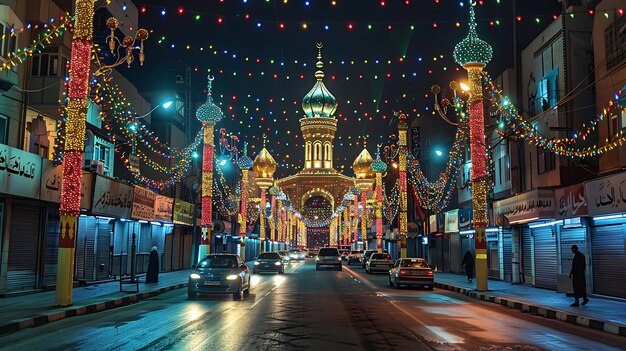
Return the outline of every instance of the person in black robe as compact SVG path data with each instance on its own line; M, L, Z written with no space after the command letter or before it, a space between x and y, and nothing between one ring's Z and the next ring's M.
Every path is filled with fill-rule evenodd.
M146 283L158 283L159 263L159 257L157 247L153 246L150 253L149 260L146 277Z
M464 266L467 277L467 282L471 283L473 278L474 270L474 259L472 253L469 251L467 251L461 263Z
M589 301L587 297L586 286L586 279L585 275L586 263L585 256L578 249L578 245L572 245L571 250L574 254L571 271L570 270L569 278L572 279L572 283L575 302L570 305L573 307L578 307L582 304L579 304L579 299L582 298L583 299L582 306L586 305Z

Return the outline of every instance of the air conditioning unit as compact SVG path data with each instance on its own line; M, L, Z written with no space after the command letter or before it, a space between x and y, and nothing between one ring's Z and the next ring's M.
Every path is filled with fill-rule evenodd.
M85 159L84 162L84 167L83 169L90 172L94 172L96 173L103 174L104 170L104 164L102 161Z

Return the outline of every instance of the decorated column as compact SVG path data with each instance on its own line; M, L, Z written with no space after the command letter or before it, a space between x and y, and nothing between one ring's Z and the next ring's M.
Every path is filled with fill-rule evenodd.
M353 202L352 224L353 228L353 241L352 239L353 245L352 250L358 250L358 236L359 228L358 224L359 218L359 213L358 209L359 205L359 200L360 188L354 187L352 191L354 197Z
M246 259L245 254L245 240L247 233L247 203L249 183L248 174L253 165L253 161L247 156L247 143L244 143L243 156L237 160L237 164L242 172L241 186L239 222L240 226L239 234L241 239L240 246L240 256L244 263Z
M202 233L199 247L198 262L210 253L212 222L212 196L214 153L214 128L216 123L220 121L224 116L220 108L213 103L212 94L212 85L213 77L209 75L207 86L207 99L205 103L199 107L196 113L196 118L202 123L203 131L203 149L202 172L201 197L201 227Z
M349 243L350 239L350 201L348 200L344 200L345 203L343 215L343 241L342 245L346 247Z
M368 248L367 237L367 220L368 222L367 213L367 203L366 205L367 197L367 191L362 190L361 195L361 206L360 210L361 214L360 213L361 219L361 238L363 245L363 250L367 250Z
M256 155L253 165L253 170L255 174L257 184L261 190L260 199L261 197L259 214L260 226L259 240L260 244L260 253L265 251L268 238L266 227L266 205L267 207L266 198L266 190L272 186L273 182L273 175L277 166L276 162L268 151L265 146L265 135L263 135L264 140L263 143L263 149Z
M86 124L87 102L89 91L89 82L93 30L94 0L76 0L76 10L72 42L69 89L66 110L66 131L65 148L63 156L63 180L61 185L60 222L60 232L56 283L55 304L59 306L68 306L72 304L72 295L75 247L80 207L83 162L84 158L84 140Z
M277 224L276 201L276 196L280 193L280 189L276 186L272 186L269 190L271 198L271 206L269 219L270 223L270 242L274 242L277 241ZM270 246L270 252L272 249Z
M469 9L470 13L469 30L467 37L456 46L453 54L455 61L468 71L468 82L470 87L468 105L469 105L470 153L472 165L472 189L473 223L476 232L475 249L476 289L483 292L488 289L487 247L486 243L485 230L488 224L487 215L487 196L488 192L487 171L487 159L485 143L485 133L482 78L482 70L491 59L493 51L490 45L477 36L474 8L476 1L470 0Z
M380 146L378 146L376 155L376 159L371 165L372 170L375 174L375 187L375 212L377 247L378 252L381 253L383 252L382 244L383 228L382 222L383 210L382 178L387 169L386 163L381 160L380 155Z
M406 122L406 114L399 114L398 135L399 157L399 185L400 187L399 202L400 211L399 216L399 232L401 243L400 258L407 258L407 253L406 238L408 230L407 225L407 210L408 206L407 201L407 151L408 153L407 144L407 136L408 126Z
M356 182L361 196L360 214L361 220L361 236L363 244L363 249L366 250L368 245L367 240L367 196L372 187L373 179L375 175L372 170L371 166L374 161L370 154L366 148L366 140L363 141L364 147L353 163L353 169L357 178Z

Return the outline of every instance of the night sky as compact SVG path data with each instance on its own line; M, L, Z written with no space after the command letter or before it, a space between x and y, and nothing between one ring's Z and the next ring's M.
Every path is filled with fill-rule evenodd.
M146 44L147 61L138 71L135 82L143 93L177 88L176 75L184 75L185 66L192 69L193 110L206 99L206 72L214 74L213 95L227 117L217 125L238 135L241 141L249 141L252 157L260 150L262 133L268 136L267 146L279 164L278 177L295 173L301 167L303 154L299 124L302 117L301 100L315 83L316 42L323 42L324 82L340 103L336 114L339 124L335 142L335 167L351 176L351 163L362 148L362 136L367 136L368 148L373 155L376 143L389 143L389 135L395 133L397 122L392 118L394 110L406 112L410 118L436 118L432 113L433 98L430 94L431 84L447 86L450 81L463 79L467 74L452 60L453 47L467 34L468 4L449 0L389 0L385 1L353 0L214 0L181 1L155 0L134 3L140 10L139 20L140 26L154 31ZM513 25L517 26L519 48L523 48L562 10L558 0L537 0L517 1L517 10L513 16L512 0L484 0L477 5L478 33L494 47L494 59L486 68L494 77L513 64Z

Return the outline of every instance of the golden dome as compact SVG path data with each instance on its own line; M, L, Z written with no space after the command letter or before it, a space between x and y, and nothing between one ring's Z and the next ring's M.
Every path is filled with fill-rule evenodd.
M272 178L275 171L277 167L277 163L272 156L265 147L256 155L252 168L257 178Z
M370 166L374 161L370 153L364 148L354 161L352 167L355 173L357 179L361 179L372 178L375 176Z

